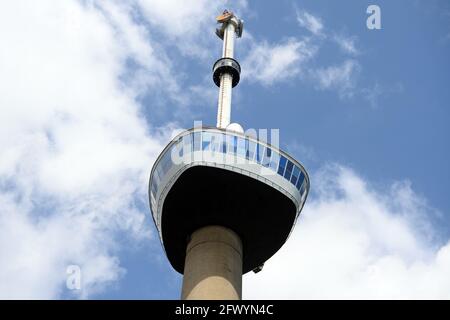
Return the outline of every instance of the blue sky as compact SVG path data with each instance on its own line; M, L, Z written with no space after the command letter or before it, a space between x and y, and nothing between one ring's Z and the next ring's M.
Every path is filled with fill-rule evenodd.
M288 243L274 258L270 259L261 273L244 276L244 298L450 298L450 201L449 138L450 4L446 1L237 1L233 2L136 0L100 2L94 1L34 2L20 0L5 4L0 12L0 71L0 145L3 151L0 160L0 261L9 261L8 266L0 266L0 298L88 298L179 299L181 276L171 269L160 244L149 211L146 191L151 165L174 132L193 126L195 119L212 126L216 121L217 89L211 79L211 66L221 53L221 42L214 34L214 17L225 8L233 10L245 20L244 37L237 40L235 56L243 67L241 83L233 91L232 119L246 128L280 129L281 146L305 165L311 176L311 195ZM83 289L73 291L66 288L66 266L79 265L82 271ZM381 8L381 30L368 30L366 8L373 3Z

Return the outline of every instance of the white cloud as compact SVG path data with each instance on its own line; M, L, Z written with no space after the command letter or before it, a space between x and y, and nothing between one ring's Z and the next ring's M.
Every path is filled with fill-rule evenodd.
M143 86L148 90L163 91L170 97L177 94L177 80L163 51L157 51L144 29L131 19L131 14L123 4L114 3L93 5L89 2L43 0L38 3L34 1L15 1L2 4L0 12L0 35L3 45L0 54L0 156L0 260L4 262L0 266L0 298L56 298L64 291L67 264L79 264L82 270L83 286L81 297L87 297L120 278L125 273L118 259L119 244L114 236L118 232L139 241L150 237L150 230L143 224L144 216L149 214L146 207L148 177L152 163L167 139L167 135L149 135L152 130L140 115L141 109L134 99ZM137 70L144 70L149 78L141 80L126 74L129 60L135 61ZM146 211L141 212L135 200L140 198ZM123 76L131 78L126 84L120 80Z
M312 78L316 80L320 89L337 90L341 98L342 97L350 97L354 95L354 89L356 85L356 78L360 70L359 63L355 60L350 59L343 62L342 64L328 67L326 68L320 68L312 71Z
M362 93L364 97L368 102L372 108L374 108L378 106L378 102L379 98L383 93L383 89L382 89L380 84L379 83L375 83L372 87L363 89Z
M381 97L385 97L395 93L402 93L404 90L403 84L400 82L386 86L382 86L377 82L372 86L368 87L361 90L361 94L363 98L367 101L372 108L377 108L379 105L379 101Z
M412 298L441 299L450 299L450 242L439 245L432 241L433 227L427 222L434 210L429 207L424 199L411 190L410 183L404 182L396 183L389 189L382 191L376 191L350 169L336 165L327 167L311 178L314 188L318 193L317 197L307 200L304 210L293 233L283 248L267 262L262 272L256 274L250 274L244 278L244 298L251 299L406 299Z
M296 12L296 17L297 21L301 27L305 28L312 33L317 36L318 35L322 35L322 32L324 28L322 20L318 17L311 14L306 11L301 11L297 9Z
M318 156L314 148L310 146L300 142L297 140L291 140L286 146L286 152L287 150L290 154L294 154L298 157L297 158L301 159L305 162L309 162L309 161L313 162L318 160Z
M296 39L290 39L277 44L270 44L264 41L259 43L255 43L251 46L248 54L242 63L243 69L242 73L244 78L250 81L258 81L265 85L270 85L276 82L282 81L301 74L303 64L314 56L316 52L316 47L305 40L301 41Z
M333 39L338 44L342 51L348 54L353 55L358 55L359 51L356 47L356 37L349 37L341 35L335 35Z
M165 32L173 36L180 37L200 31L207 22L207 20L212 21L214 16L220 13L219 8L227 2L225 1L221 1L214 3L207 0L191 0L185 1L181 6L179 1L175 0L157 1L159 0L138 0L137 2L144 11L143 11L148 21L153 24L159 27L163 27Z
M348 98L353 96L357 91L357 76L362 68L356 59L347 59L343 63L325 67L321 67L314 63L325 42L336 42L345 53L355 56L359 54L355 44L356 38L338 35L329 38L324 29L322 19L307 12L296 8L296 15L299 25L309 30L313 36L301 38L292 37L279 43L270 43L266 41L257 42L247 31L243 40L249 45L244 45L246 54L242 63L242 75L244 79L268 86L290 79L295 78L311 84L321 90L332 90L337 92L340 98Z

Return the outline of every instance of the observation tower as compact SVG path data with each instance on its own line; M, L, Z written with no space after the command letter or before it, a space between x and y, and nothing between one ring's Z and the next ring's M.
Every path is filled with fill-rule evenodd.
M182 299L242 299L242 275L250 271L260 272L266 261L278 251L288 238L303 207L309 191L310 181L307 172L301 164L278 147L250 134L246 134L238 123L230 123L232 90L239 82L241 70L239 63L234 57L234 39L242 36L243 22L231 12L226 11L215 19L219 25L215 32L223 42L222 57L213 64L213 81L219 88L217 127L195 127L179 134L164 149L155 162L150 175L149 198L153 219L169 262L176 271L183 274Z

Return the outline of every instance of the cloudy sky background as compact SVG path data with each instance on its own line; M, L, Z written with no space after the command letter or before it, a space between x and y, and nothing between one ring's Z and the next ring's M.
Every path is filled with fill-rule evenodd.
M247 128L280 128L281 146L306 165L312 180L311 193L293 234L285 246L267 262L261 273L244 275L244 298L450 298L450 150L449 146L450 4L446 1L281 1L274 3L255 1L177 1L173 0L85 1L18 0L1 3L0 18L0 298L98 298L179 299L181 276L171 269L163 253L148 209L147 186L152 163L175 131L192 126L195 119L214 126L218 91L211 79L211 66L221 53L221 43L214 34L214 17L227 7L245 19L244 37L236 42L236 55L243 68L242 81L234 91L232 119ZM82 271L82 289L74 291L66 289L68 265L79 265ZM382 30L366 29L368 4L379 4L382 15Z

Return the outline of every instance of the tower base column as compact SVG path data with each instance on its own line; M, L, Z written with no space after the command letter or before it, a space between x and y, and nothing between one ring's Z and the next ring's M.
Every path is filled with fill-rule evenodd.
M231 230L227 228L219 226L207 226L194 232L187 247L181 299L186 300L203 300L207 299L218 300L237 300L241 299L242 287L242 244L238 235Z

